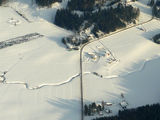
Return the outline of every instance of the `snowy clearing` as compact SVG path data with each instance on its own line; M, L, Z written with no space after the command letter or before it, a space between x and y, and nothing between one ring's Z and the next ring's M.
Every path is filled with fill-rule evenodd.
M67 1L69 0L65 0L61 3L54 3L51 8L40 8L29 0L9 0L11 1L4 6L0 8L0 29L1 33L0 38L0 44L8 44L8 46L0 50L0 95L2 96L0 100L0 120L7 120L34 120L80 120L81 107L80 68L79 51L67 51L61 41L62 37L73 34L71 32L58 27L52 24L57 9L66 7ZM160 32L160 24L159 20L152 20L151 12L151 8L146 5L148 1L144 0L129 3L140 8L141 12L139 22L140 23L151 20L150 22L126 30L113 35L91 43L86 46L83 51L83 74L84 102L88 103L96 101L100 102L104 100L114 105L110 107L115 115L120 108L119 102L123 103L120 94L123 93L126 99L129 104L128 108L136 107L142 105L155 103L159 101L160 97L159 80L160 76L158 72L160 69L160 46L152 42L151 39L154 35ZM11 46L10 45L15 38L32 33L37 33L44 36L25 42L20 42ZM85 117L85 120L90 120L92 117Z
M160 90L159 86L160 82L159 80L160 76L158 72L160 69L160 58L157 58L157 59L147 62L145 68L140 71L134 72L133 74L127 75L123 77L108 79L103 79L92 75L88 75L84 76L84 98L86 102L86 103L93 102L101 102L102 100L113 103L114 105L110 107L109 107L113 112L113 113L109 115L113 115L117 114L118 110L121 109L118 104L121 100L120 94L123 93L125 97L129 104L128 108L133 108L144 105L149 104L151 104L159 102L160 95L159 94ZM86 117L86 120L89 120L93 117Z
M147 31L141 31L135 27L100 40L100 41L93 42L87 45L84 49L84 53L91 53L95 51L98 51L98 47L103 43L104 47L108 48L117 60L117 62L107 62L108 56L102 57L97 61L83 61L83 68L84 73L86 72L97 73L95 74L85 75L83 79L84 83L83 82L84 88L84 98L86 103L93 102L101 102L102 100L113 103L115 104L109 108L112 110L112 114L108 115L113 115L117 114L119 109L122 108L118 105L121 101L120 94L123 93L126 99L129 104L128 108L131 108L147 104L151 104L159 102L160 97L158 92L160 91L158 84L160 84L159 79L160 77L158 73L160 65L160 46L152 41L151 42L151 38L156 34L160 32L160 25L158 20L154 20L142 25ZM85 117L85 120L89 120L97 116L91 117ZM141 25L137 27L142 27Z
M45 88L33 91L30 91L26 89L21 85L14 85L0 84L0 93L2 97L0 101L0 106L1 104L0 110L1 112L0 119L5 120L11 120L9 119L16 120L37 120L35 119L42 120L46 119L49 120L54 120L52 119L59 120L80 120L80 98L79 100L80 93L80 89L78 85L80 80L77 78L76 80L71 83L66 84L62 86L54 87L45 87Z

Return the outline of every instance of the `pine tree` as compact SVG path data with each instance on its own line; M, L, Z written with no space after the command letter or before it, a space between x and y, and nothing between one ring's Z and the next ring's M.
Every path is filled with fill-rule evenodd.
M86 104L84 107L84 113L87 117L89 111L88 108L88 106Z

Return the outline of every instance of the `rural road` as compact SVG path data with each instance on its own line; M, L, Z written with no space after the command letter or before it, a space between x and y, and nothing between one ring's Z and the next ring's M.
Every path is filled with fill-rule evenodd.
M99 38L97 38L93 40L92 40L89 42L81 46L80 51L80 87L81 91L80 89L81 93L81 120L84 120L84 107L83 92L84 92L83 89L83 51L85 47L91 43L98 41L102 39L116 34L127 30L138 26L141 25L145 24L152 21L153 19L160 20L156 18L155 19L152 15L151 19L148 20L144 22L136 24L135 25L124 28L121 29L112 33L108 34L105 35Z

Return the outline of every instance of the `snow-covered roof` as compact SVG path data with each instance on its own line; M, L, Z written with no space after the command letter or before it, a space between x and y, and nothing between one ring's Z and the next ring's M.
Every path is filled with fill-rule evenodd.
M113 104L108 102L107 102L105 103L107 106L111 106Z
M123 102L120 102L120 104L123 108L124 107L128 106L128 103L125 101L121 101Z

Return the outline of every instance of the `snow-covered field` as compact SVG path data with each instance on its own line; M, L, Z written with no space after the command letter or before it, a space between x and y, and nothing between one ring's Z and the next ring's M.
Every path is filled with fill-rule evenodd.
M148 20L151 18L152 10L153 9L149 6L147 6L147 5L149 1L150 0L140 0L136 2L130 2L129 4L133 5L134 6L139 8L141 12L140 13L139 21L140 23Z
M6 71L8 71L6 75L7 81L17 81L26 82L31 85L34 86L45 83L60 83L69 79L73 76L79 73L79 52L74 51L70 52L65 49L61 43L61 37L62 37L70 33L65 30L61 29L50 23L46 22L41 22L27 23L20 19L18 15L14 14L9 14L11 16L4 17L2 18L2 22L7 22L8 18L15 16L14 17L14 19L17 19L23 22L20 24L15 26L10 26L10 24L6 23L6 25L1 23L2 27L5 27L2 31L1 37L1 41L4 41L8 39L14 38L28 34L37 32L45 36L25 43L16 45L2 49L0 51L1 56L0 57L1 60L0 65L1 69L0 70L1 72ZM12 9L8 8L3 8L7 15L10 11L12 12L14 13Z
M1 113L0 118L2 120L53 120L80 120L80 97L79 99L80 93L79 78L76 79L71 83L66 84L62 86L54 87L46 87L42 89L36 90L29 90L25 89L22 85L14 85L0 84L0 93L1 97L0 102L1 107L0 108Z
M79 64L80 66L79 51L67 51L61 42L61 38L73 33L71 31L67 31L52 24L57 9L61 8L66 6L67 0L64 0L61 4L57 3L53 4L52 8L39 8L29 0L11 0L6 5L0 8L0 42L8 40L33 33L37 33L44 36L39 38L34 39L27 42L0 49L0 83L0 93L1 97L0 102L0 120L48 120L80 120L80 107L80 80L79 75L80 71ZM160 32L160 25L158 20L153 20L145 24L140 25L108 37L101 39L100 42L94 42L86 46L83 51L83 66L84 98L84 102L105 101L117 103L121 101L120 94L124 93L125 97L129 103L129 107L136 107L136 106L158 102L160 98L159 94L160 90L158 85L160 76L158 72L160 69L160 46L154 43L150 40L152 36ZM139 7L142 11L139 20L140 23L147 21L151 19L151 8L145 5L147 0L141 0L140 2L128 3ZM101 56L96 58L96 60L92 60L86 57L94 57L90 54L85 53L97 53ZM116 106L113 109L115 115L120 107ZM96 76L97 73L100 77ZM21 13L24 16L20 16Z
M0 92L1 96L0 105L1 105L0 110L1 112L0 119L7 120L37 120L35 119L44 120L44 119L51 120L55 119L58 120L63 120L80 119L80 81L78 77L79 75L79 51L73 51L71 52L67 51L61 42L61 38L67 35L72 34L71 32L58 27L47 21L38 19L33 22L32 16L29 18L25 12L26 11L20 12L26 16L31 22L27 21L22 17L13 9L9 7L0 7L0 29L1 33L0 38L0 42L13 39L22 36L33 33L38 33L44 36L39 38L31 40L27 42L0 49L0 81L5 83L0 83ZM4 72L8 72L4 75L3 77ZM34 88L40 88L37 90ZM75 81L72 82L73 78Z
M107 76L118 75L124 75L140 69L142 66L143 68L144 62L145 62L159 56L160 55L159 50L160 52L160 48L159 45L155 44L151 39L154 35L160 32L160 25L158 20L152 20L151 22L135 27L108 37L92 43L85 47L84 50L85 53L94 53L101 54L102 47L107 54L108 50L112 53L114 57L110 54L103 57L101 57L94 62L92 60L88 61L84 61L84 71L86 72L90 71L93 72L97 72L102 75ZM115 57L116 61L112 60L111 62L108 62L108 59L114 59ZM146 31L139 30L142 26ZM83 58L86 59L86 57Z
M109 107L113 112L111 115L116 115L119 109L121 110L120 106L118 105L122 100L120 94L123 93L125 98L129 104L128 108L132 108L144 105L149 104L159 103L160 95L159 96L160 88L159 89L160 80L159 82L160 77L159 73L160 67L160 58L157 58L157 59L147 62L143 69L140 71L135 72L131 74L121 77L110 79L103 79L93 75L88 75L84 76L84 95L86 103L95 102L101 102L102 100L108 102L113 103L113 106ZM88 120L93 117L86 117L86 120Z
M151 39L154 35L160 32L160 21L154 19L149 22L129 29L102 39L98 41L90 43L84 49L83 65L83 69L84 73L91 72L90 74L85 75L83 79L84 83L84 98L86 103L95 102L99 102L104 101L113 103L114 105L110 109L114 112L110 115L117 114L118 110L122 108L118 105L122 100L120 95L123 93L126 99L129 104L128 108L131 108L147 104L151 104L159 102L160 97L159 93L160 89L158 86L160 83L159 78L160 80L160 75L157 73L160 69L160 46L154 43ZM151 13L147 11L148 7L144 7L143 9L140 6L141 12L140 19L140 23L151 19ZM86 53L93 54L100 57L93 57L95 58L85 56ZM86 120L90 119L95 117L86 117ZM143 5L140 3L135 3L135 5ZM144 10L146 13L142 12ZM104 54L104 56L101 55Z
M4 6L8 6L13 8L14 9L19 11L24 14L29 18L30 18L30 20L34 22L35 21L41 21L46 20L50 22L53 22L54 20L54 19L57 9L64 8L66 7L68 0L64 0L62 1L64 2L60 3L57 2L52 5L51 8L45 7L44 8L40 7L39 7L36 5L34 0L8 0L11 2L9 2Z

